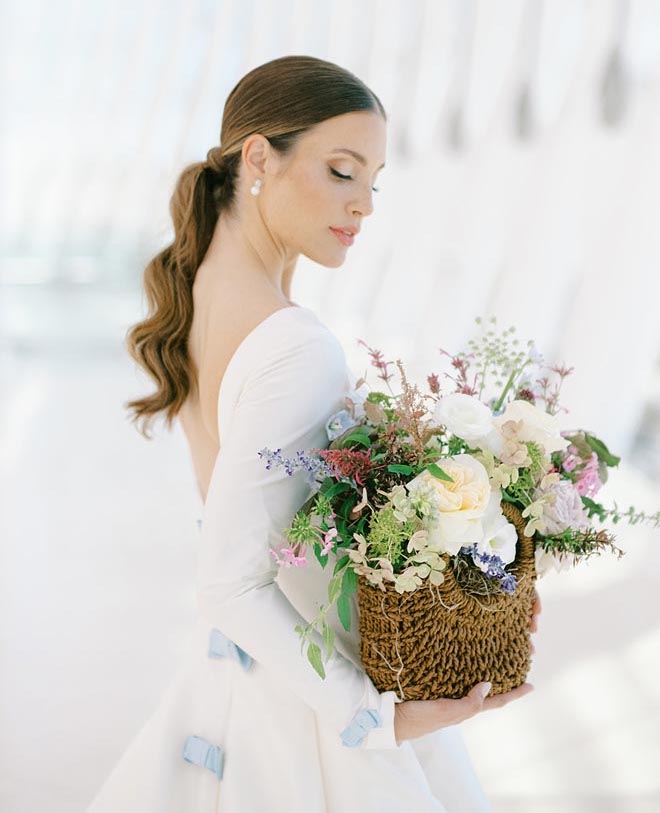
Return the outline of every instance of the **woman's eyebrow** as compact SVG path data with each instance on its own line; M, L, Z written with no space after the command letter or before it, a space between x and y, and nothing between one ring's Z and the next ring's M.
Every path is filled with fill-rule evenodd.
M360 163L364 166L366 166L367 162L364 156L357 152L349 148L339 147L334 149L330 152L344 152L349 154L352 156ZM379 170L385 167L384 163L380 165Z

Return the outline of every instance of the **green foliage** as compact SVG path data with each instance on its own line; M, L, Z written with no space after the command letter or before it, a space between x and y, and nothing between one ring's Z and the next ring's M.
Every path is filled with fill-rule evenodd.
M318 540L318 532L316 528L312 523L311 515L299 510L295 515L289 527L283 530L285 534L292 543L300 543L306 546L311 546L314 542Z
M506 490L502 492L504 499L509 502L519 503L525 506L529 505L533 500L533 496L535 485L532 473L529 468L519 469L519 475L518 480L514 483L510 483Z
M330 517L333 511L332 503L327 493L321 492L317 492L314 498L313 509L313 513L325 520Z
M617 467L621 458L614 455L610 452L605 443L590 433L585 432L584 434L586 442L589 446L596 454L599 460L604 462L608 467Z
M488 386L490 377L494 377L496 386L500 386L506 380L503 391L494 406L494 410L500 410L506 395L529 362L528 353L517 349L520 340L512 337L516 330L513 325L504 330L498 335L495 328L496 324L496 317L492 316L488 322L493 326L486 330L480 338L468 341L469 350L474 357L479 391L478 396L481 400L484 389ZM481 326L483 320L478 316L474 321ZM533 344L529 341L528 348Z
M350 631L350 601L346 595L342 594L337 601L337 612L342 625L346 631ZM349 571L353 572L350 568Z
M327 555L322 555L322 547L321 543L317 541L313 546L313 551L316 558L320 565L325 568L327 564Z
M345 568L346 568L350 561L350 557L347 555L342 555L337 561L334 567L334 572L333 570L334 575L335 575Z
M404 556L404 547L412 535L418 528L418 521L415 519L402 523L394 516L394 506L385 506L377 513L372 516L371 526L367 534L368 550L368 557L373 560L384 556L391 561L395 570L399 567Z
M413 466L402 464L389 464L387 467L387 471L395 473L408 474L412 474L414 470Z
M559 534L539 537L536 543L540 545L545 551L555 554L568 553L574 556L574 566L594 555L600 555L607 547L620 558L626 554L614 544L614 536L606 531L601 531L591 528L584 530L569 528Z
M325 649L326 660L330 657L334 644L335 634L333 628L328 624L326 619L323 617L322 626L322 632Z
M438 479L450 482L454 482L453 478L450 476L441 468L434 462L428 464L423 468L427 470Z
M464 440L456 436L451 436L447 442L448 451L447 452L448 456L452 456L462 454L468 451L470 448L469 444Z
M525 445L527 448L529 456L532 462L530 467L532 475L535 475L540 478L546 471L546 457L544 452L540 445L533 441L526 441Z
M604 521L606 514L606 510L603 505L585 496L580 497L584 506L587 511L589 518L596 516L602 521Z
M354 490L354 486L350 483L343 481L336 481L331 478L326 478L323 482L320 490L327 499L331 501L339 494L346 491Z
M648 514L643 511L636 511L632 505L625 511L620 511L615 500L613 509L607 509L601 504L596 502L585 496L582 496L582 501L590 517L596 515L602 521L609 517L614 524L618 524L622 519L626 519L628 523L634 525L640 522L652 522L655 528L660 526L660 510L654 514Z
M325 671L323 665L321 654L321 651L318 645L314 643L309 643L307 650L307 657L313 667L322 679L325 679Z
M354 445L360 445L370 449L371 445L371 439L366 430L366 427L362 425L357 425L359 426L349 428L340 438L336 448L350 448Z

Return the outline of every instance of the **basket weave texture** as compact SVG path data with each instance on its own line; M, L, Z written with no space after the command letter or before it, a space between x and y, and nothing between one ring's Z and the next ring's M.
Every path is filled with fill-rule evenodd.
M357 583L359 618L360 657L365 670L379 691L395 690L400 700L415 700L464 697L476 683L487 680L492 682L491 695L506 692L524 683L530 668L530 626L536 576L533 540L522 533L526 523L518 508L507 502L501 502L503 513L516 529L518 540L515 560L505 568L517 576L517 584L513 595L500 592L484 596L472 596L457 582L448 556L444 582L436 587L425 578L423 587L411 592L397 593L391 582L384 582L385 592L359 575Z

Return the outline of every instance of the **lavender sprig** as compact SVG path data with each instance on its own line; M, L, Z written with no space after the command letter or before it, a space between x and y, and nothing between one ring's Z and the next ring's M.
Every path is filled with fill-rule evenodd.
M471 555L476 564L477 560L488 565L485 575L489 578L494 578L500 580L500 585L503 591L511 595L514 593L517 582L516 575L505 571L505 565L501 558L495 554L480 553L476 542L471 545L462 547L461 551Z
M271 469L274 464L276 468L284 467L287 475L292 476L295 471L303 469L308 473L307 481L311 484L321 482L327 477L333 476L331 467L321 458L317 456L311 456L302 450L298 450L294 458L281 456L281 447L275 450L264 447L258 451L258 456L267 459L266 469Z

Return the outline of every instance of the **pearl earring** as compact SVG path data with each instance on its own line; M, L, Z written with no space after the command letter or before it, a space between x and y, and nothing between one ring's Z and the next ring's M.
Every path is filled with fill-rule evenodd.
M256 179L253 186L252 186L250 190L251 194L255 196L259 194L262 181L261 179Z

